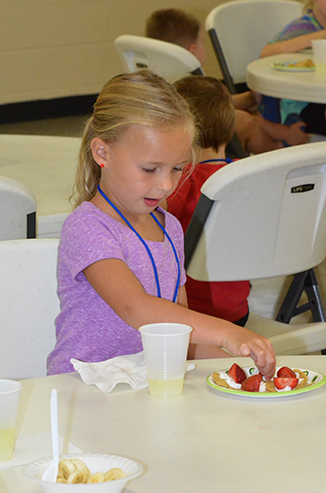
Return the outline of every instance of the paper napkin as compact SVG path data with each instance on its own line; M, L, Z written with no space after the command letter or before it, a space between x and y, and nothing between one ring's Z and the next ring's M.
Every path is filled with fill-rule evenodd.
M119 383L127 383L134 389L143 389L148 387L148 381L145 363L144 350L139 353L117 357L102 362L90 363L84 362L74 359L70 360L75 369L80 375L84 383L89 385L94 384L101 390L105 392L109 392ZM187 365L186 371L192 370L195 366L193 363Z
M144 352L143 351L136 354L121 356L110 359L102 362L90 363L80 361L76 359L72 359L70 360L76 371L78 371L85 384L94 384L101 390L105 392L109 392L119 383L127 383L134 389L142 389L148 386L147 374L145 364Z

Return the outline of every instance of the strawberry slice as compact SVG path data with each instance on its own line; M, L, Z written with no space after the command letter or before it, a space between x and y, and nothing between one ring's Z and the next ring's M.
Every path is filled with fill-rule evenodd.
M262 376L259 372L259 374L253 375L244 380L241 385L241 389L245 391L252 392L259 392L260 386L261 381L262 383Z
M244 371L240 366L235 363L231 366L231 367L228 373L229 376L237 383L242 383L247 377Z
M290 368L286 367L281 367L277 372L277 377L286 378L297 378L295 373Z
M297 385L299 380L298 378L284 377L274 377L274 383L275 387L279 390L283 390L284 388L289 387L290 387L292 391Z

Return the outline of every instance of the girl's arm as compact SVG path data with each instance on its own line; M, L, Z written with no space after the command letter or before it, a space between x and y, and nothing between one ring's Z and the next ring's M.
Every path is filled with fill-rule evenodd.
M315 32L303 35L284 41L282 41L266 45L261 52L260 57L264 57L284 53L291 53L300 51L307 48L310 48L312 45L311 41L317 39L326 39L326 30L321 30Z
M251 356L261 372L268 377L272 376L276 363L274 351L269 340L246 329L235 325L227 321L193 311L179 304L147 294L138 280L123 261L116 259L106 259L94 263L87 267L83 272L87 280L108 305L129 325L137 329L144 324L164 322L172 322L190 325L193 329L190 339L192 343L223 347L231 353L237 356ZM181 291L181 304L184 299L183 289Z

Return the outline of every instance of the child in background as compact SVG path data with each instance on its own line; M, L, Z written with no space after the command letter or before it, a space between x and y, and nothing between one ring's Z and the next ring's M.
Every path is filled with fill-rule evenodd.
M228 90L221 82L214 78L201 76L189 76L177 81L174 85L180 95L187 100L197 118L199 148L198 157L199 162L192 173L176 191L167 200L169 211L178 218L185 233L201 194L201 188L204 182L216 171L230 162L225 155L225 149L233 134L235 114L233 101ZM203 282L195 280L187 275L186 289L189 308L197 311L228 320L241 326L245 326L248 316L248 299L250 288L249 281L229 282ZM210 349L197 345L190 345L189 355L192 359L209 357Z
M303 16L292 21L265 46L261 53L261 57L269 56L281 53L294 53L313 46L311 42L313 40L326 38L326 4L325 0L312 0L305 3ZM326 135L325 113L325 105L321 104L283 99L280 102L281 119L284 123L288 119L293 119L293 115L297 115L301 121L305 123L307 132L322 135Z
M236 108L235 125L235 132L244 148L248 154L252 153L257 154L284 147L284 141L289 145L296 145L308 142L309 136L302 130L303 124L297 122L289 126L283 125L265 120L260 114L256 115L250 113L257 108L257 104L254 93L249 91L232 96ZM178 9L164 9L153 12L146 22L146 36L152 38L176 44L186 49L196 56L202 65L205 63L206 55L204 43L205 32L200 23L195 17Z
M192 342L214 346L216 356L229 356L221 347L238 356L251 356L263 374L272 376L275 366L275 356L270 340L229 322L187 309L182 228L176 218L159 207L160 202L168 197L176 189L184 168L191 161L194 148L195 128L193 117L187 104L165 80L147 70L115 77L105 85L94 106L93 114L86 126L81 146L79 166L76 179L76 208L65 222L62 231L58 256L58 293L62 310L56 320L56 345L48 358L48 375L74 371L69 359L74 358L88 362L102 361L121 355L133 354L142 350L141 335L137 329L144 324L159 322L174 322L190 325L194 329L191 335Z

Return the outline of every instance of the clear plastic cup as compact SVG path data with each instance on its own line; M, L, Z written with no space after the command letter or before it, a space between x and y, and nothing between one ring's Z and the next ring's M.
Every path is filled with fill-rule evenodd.
M175 397L181 395L183 391L184 378L190 333L192 331L192 327L186 325L174 323L157 323L143 326L139 328L141 334L145 357L149 386L149 390L151 395L156 397L165 398Z
M322 39L318 40L312 40L313 55L316 71L317 72L322 73L326 73L326 39Z
M22 386L20 382L11 380L0 380L0 462L10 460L13 455L15 445L16 431L16 424L20 393Z

